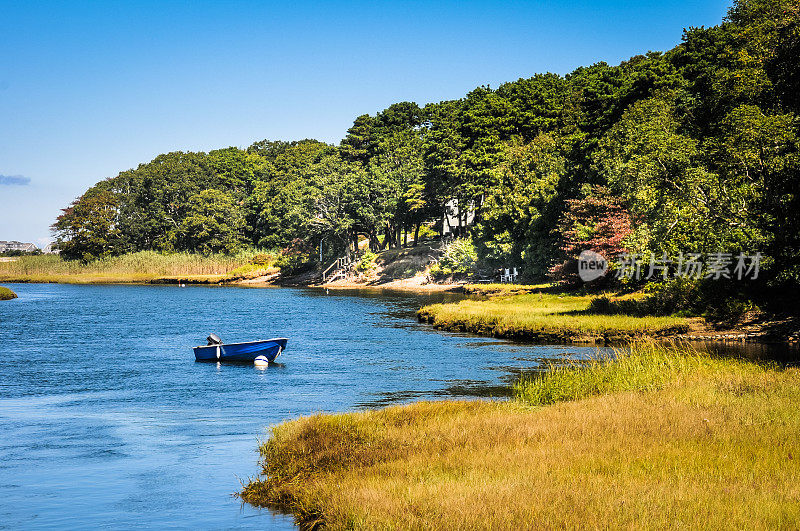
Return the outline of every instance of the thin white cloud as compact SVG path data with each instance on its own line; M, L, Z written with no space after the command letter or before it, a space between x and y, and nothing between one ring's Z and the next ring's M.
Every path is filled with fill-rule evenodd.
M0 185L8 185L13 186L15 185L20 186L24 186L30 184L30 178L19 175L11 175L9 176L0 174Z

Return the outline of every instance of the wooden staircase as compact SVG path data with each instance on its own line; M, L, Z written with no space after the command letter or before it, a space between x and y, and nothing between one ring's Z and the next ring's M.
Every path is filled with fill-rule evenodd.
M322 284L326 284L347 276L352 270L354 266L354 262L349 255L347 255L337 259L326 269L322 273Z

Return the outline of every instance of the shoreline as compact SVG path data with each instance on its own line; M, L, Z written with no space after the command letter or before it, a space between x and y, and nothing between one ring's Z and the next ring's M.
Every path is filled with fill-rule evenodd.
M381 283L363 283L348 281L338 281L331 283L310 285L306 286L334 290L354 290L367 289L388 290L425 293L434 292L445 292L464 293L464 287L467 283L423 283L415 277L410 279L398 279Z
M265 288L295 287L338 291L390 291L410 293L451 293L484 298L488 301L506 299L521 295L539 294L550 289L547 285L449 283L430 283L422 276L378 282L337 281L319 285L302 276L282 279L278 272L252 277L221 274L163 276L142 274L120 275L85 274L53 275L0 275L0 282L25 284L34 283L52 283L78 285L194 285ZM639 339L674 340L694 342L781 344L800 347L800 321L794 318L769 318L756 324L750 323L727 329L715 329L701 317L686 318L687 325L663 328L653 333L630 333L612 328L599 333L588 333L570 329L555 332L544 330L508 329L491 322L460 319L450 322L438 322L435 314L430 311L430 306L418 309L417 319L443 331L472 334L483 337L493 337L542 344L596 344L611 345L622 344ZM571 295L558 292L563 298ZM588 300L595 295L585 295Z
M590 311L592 295L577 296L564 292L546 293L541 290L528 290L502 287L507 290L496 294L489 293L485 300L429 305L418 309L417 319L439 330L544 344L588 344L619 345L642 339L691 342L782 344L793 346L800 344L800 320L793 317L765 316L740 323L733 327L716 328L702 317L638 316L623 314L608 314ZM482 286L463 286L464 292L481 292Z

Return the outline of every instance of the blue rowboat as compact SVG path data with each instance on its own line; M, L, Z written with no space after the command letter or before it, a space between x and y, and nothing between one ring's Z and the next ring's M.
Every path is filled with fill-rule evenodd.
M209 345L194 347L195 361L219 361L252 362L259 356L265 356L269 362L273 362L286 347L288 338L276 338L247 342L223 344L213 333L209 338Z

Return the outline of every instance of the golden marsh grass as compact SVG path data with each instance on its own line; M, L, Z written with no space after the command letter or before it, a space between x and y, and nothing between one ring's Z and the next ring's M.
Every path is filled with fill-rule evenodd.
M266 254L259 264L252 264L254 257L264 254L256 251L243 252L232 256L218 255L206 256L189 253L164 254L152 251L143 251L103 259L87 264L76 261L67 261L56 255L23 256L12 262L0 262L0 280L8 282L57 282L66 283L143 282L158 280L180 279L198 282L218 282L232 278L249 276L261 273L266 274L278 270L274 266L274 255Z
M305 526L323 524L334 529L352 528L387 529L636 528L693 527L720 528L796 528L800 523L800 417L795 413L800 394L800 372L733 360L718 360L699 354L652 348L624 368L621 361L608 362L606 371L627 374L615 380L623 383L574 394L575 401L566 393L549 406L531 406L522 392L514 402L464 401L423 402L373 411L304 417L275 427L261 448L264 476L246 485L240 496L252 504L278 506L292 511ZM573 367L526 382L526 386L544 385L551 376L562 386L567 378L586 379L583 368ZM662 375L654 385L649 379L656 371ZM659 355L647 366L647 353ZM635 371L646 376L630 378Z

